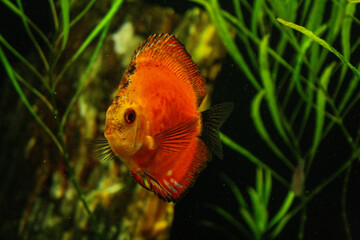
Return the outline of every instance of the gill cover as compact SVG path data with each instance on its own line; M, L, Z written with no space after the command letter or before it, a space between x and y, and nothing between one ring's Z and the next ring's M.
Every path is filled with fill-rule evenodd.
M117 96L113 103L109 108L106 114L106 125L105 136L114 154L122 159L127 165L130 164L127 159L138 151L141 147L145 137L145 132L139 130L143 128L145 122L142 114L140 114L141 110L140 107L135 104L127 104L122 101Z

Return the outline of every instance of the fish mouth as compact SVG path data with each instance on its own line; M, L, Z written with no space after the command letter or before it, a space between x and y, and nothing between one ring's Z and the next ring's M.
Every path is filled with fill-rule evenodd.
M105 132L105 137L107 140L112 150L115 155L120 157L124 154L121 153L124 151L121 151L123 143L122 143L121 139L122 139L119 133L115 131L111 131L107 129Z
M141 148L142 144L140 140L141 136L138 126L140 124L136 124L132 127L127 129L121 129L121 131L120 131L112 126L113 125L108 125L105 131L105 138L107 139L110 146L114 154L124 160L134 154Z

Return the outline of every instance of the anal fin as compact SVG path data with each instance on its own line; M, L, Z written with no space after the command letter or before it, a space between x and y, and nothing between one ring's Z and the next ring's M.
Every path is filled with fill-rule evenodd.
M148 172L140 169L138 170L130 171L131 175L133 176L137 183L138 183L143 187L148 190L153 192L161 199L168 202L176 202L181 196L184 191L185 190L183 186L182 186L173 179L171 178L166 180L158 181L153 175Z

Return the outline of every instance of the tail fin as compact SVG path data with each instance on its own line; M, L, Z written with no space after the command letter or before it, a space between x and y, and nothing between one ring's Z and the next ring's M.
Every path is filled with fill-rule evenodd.
M207 146L209 148L210 152L217 156L221 159L223 159L223 152L219 132L221 126L228 117L233 109L233 103L225 102L224 103L218 104L203 112L202 113L202 132L200 137L204 142Z

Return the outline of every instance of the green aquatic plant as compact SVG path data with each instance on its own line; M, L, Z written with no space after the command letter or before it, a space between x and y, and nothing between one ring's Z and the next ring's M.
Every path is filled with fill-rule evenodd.
M238 211L243 220L244 224L235 218L227 211L220 206L212 205L208 206L232 225L248 239L253 239L258 240L263 239L267 235L269 239L273 239L277 237L289 219L288 211L293 201L295 196L294 192L290 190L284 200L282 205L271 219L268 209L272 186L271 174L268 170L264 172L262 168L257 168L256 173L255 188L251 187L248 188L248 194L250 199L250 203L247 203L244 196L234 182L225 174L221 175L221 177L227 184L229 186L235 197L238 205ZM210 221L203 221L203 224L210 227L219 228L217 225ZM227 233L228 237L232 239L238 239L234 234ZM222 230L226 233L227 231L220 228Z
M346 190L351 167L360 156L360 127L349 124L346 120L350 112L355 109L360 99L359 86L360 75L359 70L360 62L353 57L359 53L360 38L352 39L350 34L359 31L359 20L355 15L357 1L314 1L310 0L298 1L276 0L269 1L257 0L250 2L243 0L232 0L233 13L222 9L219 0L192 0L205 8L209 14L227 51L256 92L251 103L251 116L256 132L293 177L289 179L277 172L276 163L269 164L222 133L222 142L258 166L266 170L287 189L292 189L300 199L298 205L293 205L287 214L289 219L301 212L301 224L299 229L298 238L303 239L307 213L305 208L309 202L328 185L345 172L342 201L342 213L347 239L352 238L346 212ZM305 184L313 181L308 177L314 162L323 161L319 156L321 145L335 128L341 132L345 144L351 148L348 156L341 156L344 160L338 163L337 169L333 172L328 172L322 182L310 188ZM271 121L264 122L261 109L268 108ZM340 60L334 60L332 53ZM303 33L298 34L290 29ZM245 221L247 216L241 215Z
M94 4L95 0L89 1L76 17L70 19L70 9L74 1L64 0L59 1L61 13L59 17L53 0L48 0L51 11L54 25L54 33L52 38L48 38L44 32L28 17L24 11L22 1L18 0L14 3L8 0L1 0L2 5L6 7L21 19L27 34L37 53L42 64L43 71L38 70L28 59L11 46L11 44L0 34L0 59L10 80L26 107L37 122L52 140L63 157L66 164L70 179L74 186L84 207L89 215L98 235L99 231L94 215L87 202L81 189L70 162L70 158L66 143L64 129L68 115L77 100L85 85L92 67L107 34L112 19L122 4L123 0L114 0L106 14L80 45L64 66L59 63L68 44L71 29L78 21L82 19ZM90 43L96 41L96 46L91 55L85 71L80 80L75 93L70 99L63 114L59 113L58 99L56 93L58 90L57 86L69 68L87 48ZM36 110L25 93L24 88L32 93L43 102L54 118L56 127L53 129L49 126L52 124L43 119ZM37 88L32 86L27 76L22 76L9 61L7 54L12 54L17 59L34 74L35 78L41 81L41 87Z

